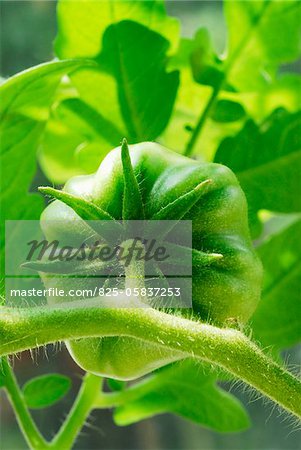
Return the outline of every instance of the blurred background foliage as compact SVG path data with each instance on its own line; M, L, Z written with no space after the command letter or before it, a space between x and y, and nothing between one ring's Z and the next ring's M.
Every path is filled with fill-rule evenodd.
M289 425L289 419L284 420L277 410L271 405L263 407L261 398L255 402L256 395L248 388L232 385L227 386L246 404L253 423L253 428L243 433L227 435L220 435L200 427L171 415L159 416L125 428L114 426L109 411L98 411L93 413L76 444L75 449L92 449L125 450L130 449L157 450L161 449L204 450L224 449L233 450L296 450L301 448L300 432ZM0 71L2 77L8 77L22 70L53 58L52 43L56 35L56 1L1 1L1 33L0 38L1 48ZM37 423L46 437L50 438L61 423L64 413L71 404L80 383L81 372L64 349L60 351L50 345L47 350L48 358L43 349L33 353L33 359L27 354L23 354L20 360L16 359L14 364L18 378L21 384L34 376L51 371L60 373L73 374L73 389L59 404L34 414ZM213 41L213 47L219 52L223 51L226 37L226 29L221 1L203 1L167 1L167 13L180 19L182 23L182 36L192 38L197 30L202 26L206 26ZM0 447L6 450L26 448L18 429L13 412L1 392L1 428ZM278 89L269 93L268 101L263 105L262 98L243 99L253 113L262 119L267 109L270 113L275 105L274 100L279 93ZM289 367L300 363L300 350L296 346L284 355ZM299 64L295 62L280 69L284 72L289 69L292 74L301 70ZM173 132L167 130L162 140L176 147L178 143L173 141ZM39 170L33 184L33 188L41 183L46 176ZM261 250L268 259L272 257L268 248ZM229 131L234 124L225 124ZM209 132L210 139L218 139ZM58 182L65 180L58 175ZM223 154L223 147L218 153ZM280 248L284 243L278 242ZM283 342L284 347L290 343ZM90 171L90 165L85 170Z
M1 77L7 77L27 68L49 60L53 57L53 42L57 32L56 13L56 1L30 0L21 1L8 0L0 2L1 12L1 28L0 32L1 42ZM166 3L168 14L181 18L182 22L182 35L186 37L192 37L202 22L212 33L214 45L218 52L223 50L226 35L226 31L222 9L222 1L170 1Z

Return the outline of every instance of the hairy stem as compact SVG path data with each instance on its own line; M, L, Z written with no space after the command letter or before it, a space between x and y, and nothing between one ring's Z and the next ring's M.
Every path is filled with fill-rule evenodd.
M59 450L72 448L72 446L85 423L91 411L101 385L102 379L92 374L87 373L84 378L78 395L66 419L58 433L49 446L52 450Z
M23 395L19 387L13 372L8 362L6 357L3 357L1 363L1 369L3 372L6 392L15 412L17 420L22 431L24 437L30 448L36 450L41 450L49 448L47 443L42 436L38 430L29 412L26 404L24 400Z
M146 389L144 382L134 384L133 386L129 387L125 390L123 390L107 393L101 392L95 397L93 407L95 409L105 409L115 407L126 404L128 402L135 400L144 394L148 392L150 385L155 386L159 384L154 376L151 382L148 380Z
M194 148L199 136L206 121L217 99L219 93L222 86L222 84L219 84L218 86L214 88L207 104L205 108L201 114L195 127L193 130L190 140L188 142L184 152L184 155L189 156L193 153Z
M185 319L148 308L123 308L117 309L101 308L102 298L83 303L77 302L63 306L34 308L12 309L4 307L0 308L0 355L9 354L54 342L76 338L104 336L124 336L135 337L144 341L182 352L184 357L196 357L218 365L226 369L235 376L244 381L298 417L301 417L301 382L291 374L268 357L242 333L236 330L219 328Z
M210 115L211 111L217 100L218 96L220 92L223 88L227 81L227 79L239 56L245 48L249 41L252 34L256 30L265 14L272 0L267 0L263 3L262 7L257 16L254 17L250 26L247 30L245 34L242 38L240 42L225 62L224 69L224 75L222 80L214 88L206 106L200 116L194 129L190 139L185 149L184 154L188 156L192 155L196 143L207 119Z

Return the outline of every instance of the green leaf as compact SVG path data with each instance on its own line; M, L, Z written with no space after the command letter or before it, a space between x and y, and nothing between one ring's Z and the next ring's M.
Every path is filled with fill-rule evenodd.
M57 9L58 33L55 43L55 49L56 53L59 58L89 57L95 57L101 50L102 37L105 31L109 26L122 20L132 20L141 24L161 34L171 43L171 51L177 47L179 36L179 23L177 19L166 16L164 1L152 0L146 2L138 0L125 1L119 0L104 0L100 1L88 0L71 1L67 0L59 0Z
M181 39L179 48L177 52L171 59L169 65L170 69L175 69L180 71L180 83L173 112L171 118L167 127L161 135L158 141L167 147L179 152L183 153L186 144L190 137L192 129L196 122L198 117L202 110L206 106L211 90L209 87L200 85L194 82L193 76L191 71L190 62L190 58L193 47L193 40L185 38Z
M234 137L226 138L218 148L215 158L215 162L223 163L232 169L236 174L247 197L251 213L255 214L260 209L264 209L277 212L296 212L301 211L301 198L298 194L300 187L301 159L301 112L291 114L282 109L278 109L259 127L251 120L247 121L242 130Z
M225 0L224 5L229 34L228 43L228 55L226 65L228 73L228 81L238 89L252 91L265 86L275 77L278 67L282 64L296 60L300 53L300 23L301 5L299 1L260 0L256 1L237 1Z
M97 68L81 69L71 76L72 81L76 87L82 100L101 115L102 119L99 123L99 137L106 143L104 148L108 149L118 144L123 137L127 137L130 143L155 139L167 125L171 114L177 91L179 81L177 72L167 73L166 69L169 44L167 40L160 35L135 22L127 21L122 21L108 27L103 36L102 51L96 59L98 64ZM112 145L112 133L108 136L108 130L117 130L119 134L118 141ZM88 156L86 151L85 160Z
M166 54L169 44L163 37L141 25L130 21L123 21L109 27L103 35L103 49L97 60L100 66L101 70L111 75L116 81L121 112L127 128L127 134L132 142L154 139L160 134L167 124L171 113L179 82L177 72L167 73L165 69L166 61Z
M12 118L17 113L39 120L44 120L48 118L49 111L47 107L54 94L54 88L56 88L63 75L69 73L77 68L81 65L91 65L92 61L82 60L67 60L65 61L55 61L39 65L19 73L11 77L1 85L0 93L1 97L0 111L2 120L6 119L8 115Z
M173 113L170 122L160 137L160 141L164 145L177 151L183 153L192 131L207 103L212 91L209 87L195 83L194 84L190 68L191 55L194 49L195 41L188 39L182 39L177 53L172 58L170 62L170 68L180 70L180 83ZM271 83L253 92L233 92L221 90L219 96L220 101L229 101L241 104L248 115L256 121L261 121L270 114L275 108L283 107L292 112L296 112L300 107L301 77L295 74L284 73ZM208 161L212 161L217 148L226 136L233 136L241 129L245 115L240 121L230 122L219 122L218 127L209 115L196 145L195 150L199 158Z
M51 113L42 137L39 148L38 157L39 163L43 171L49 180L56 184L61 184L65 182L73 176L87 173L86 172L78 159L78 155L82 146L86 145L83 133L83 128L78 128L74 127L69 117L61 118L61 108L64 112L64 101L53 106Z
M78 150L85 141L85 129L83 125L80 127L75 127L72 120L65 107L65 100L70 99L78 98L78 94L75 88L71 84L70 77L65 77L60 84L56 92L47 123L40 141L38 156L38 160L41 167L47 178L55 184L61 184L73 176L86 173L77 159Z
M106 380L108 385L112 392L113 391L120 391L124 389L126 385L126 382L124 381L108 378Z
M242 94L238 93L236 96L236 100L241 102L249 115L251 117L256 121L261 121L276 109L282 107L291 112L297 112L300 108L301 76L296 74L284 73L276 80L264 88L252 93Z
M56 183L62 183L74 175L89 173L96 171L103 157L120 141L122 134L111 122L107 120L93 108L78 98L68 98L59 103L51 110L51 116L42 139L39 154L39 161L45 173L50 180Z
M139 88L139 92L131 91L131 96L127 98L129 105L121 105L127 111L123 119L118 95L124 96L123 92L131 82L131 76L122 86L116 82L117 71L113 68L113 74L90 68L82 69L71 76L72 80L79 90L81 98L69 98L60 103L57 99L40 146L39 161L47 177L55 183L62 183L72 176L95 171L104 156L126 136L131 142L151 139L158 133L168 120L173 101L172 97L176 94L177 78L176 74L164 74L165 55L163 51L175 51L179 37L179 24L177 20L166 16L164 2L158 1L143 2L139 1L105 1L100 2L86 1L73 2L61 1L58 6L59 31L55 46L57 54L60 58L69 57L96 57L102 50L103 35L109 26L125 19L132 19L148 27L141 35L134 35L131 25L126 31L127 37L138 41L142 38L141 45L136 44L128 56L131 61L130 65L126 62L132 72L132 78L136 79L134 89ZM139 139L132 136L125 123L131 123L131 118L126 117L129 110L148 123L142 124L142 134ZM139 59L139 52L147 60L147 54L142 42L157 54L150 54L149 60L141 63L141 74L135 66ZM143 108L148 116L144 118L142 112L135 112L135 108ZM145 72L145 68L153 63L152 58L155 62L153 70ZM151 31L160 31L167 41ZM166 99L162 108L162 98L166 96L163 91L167 86ZM115 55L118 60L124 43ZM149 40L142 40L149 30ZM111 42L113 46L114 29L111 33ZM107 57L111 60L110 49L107 49ZM148 45L154 35L154 45ZM72 93L73 97L79 96L77 93ZM140 97L143 89L145 96Z
M61 57L97 57L101 67L77 71L71 78L79 93L82 100L97 111L108 124L99 123L100 137L102 141L103 154L120 142L125 135L130 143L156 138L166 126L170 116L178 85L178 77L176 73L166 73L167 54L174 51L177 46L179 38L179 24L177 20L166 15L164 1L151 1L147 2L135 1L128 2L105 0L101 2L87 1L83 0L78 2L60 1L58 8L59 31L55 46L57 55ZM95 160L95 149L94 142L83 143L76 150L75 170L78 164L90 168ZM106 137L106 131L114 126L121 134L112 146L112 140ZM90 150L92 163L90 165L89 154ZM129 19L136 20L132 23Z
M191 57L196 45L195 41L190 39L182 39L178 52L171 59L169 67L180 71L180 83L174 109L169 124L160 137L159 142L167 147L179 152L183 153L190 138L192 131L209 100L212 92L212 87L201 84L195 83L193 77L190 65L191 61ZM212 161L215 152L222 139L229 135L236 133L241 127L241 122L220 122L218 127L215 122L209 116L195 146L198 156L205 161ZM227 100L230 95L233 96L233 101L241 102L241 98L236 98L233 93L222 91L219 97L227 96Z
M215 122L233 122L237 121L241 119L245 116L245 110L241 104L230 100L220 99L216 104L212 112L211 117Z
M28 407L34 409L39 409L47 407L52 405L59 401L63 397L67 394L71 387L71 381L68 377L58 374L51 374L49 375L43 375L32 379L25 384L23 388L23 393L25 401Z
M103 136L108 143L112 146L116 145L116 142L120 142L121 131L116 128L110 121L106 119L98 112L90 106L78 98L70 98L61 103L59 113L60 120L66 121L72 124L72 128L77 129L77 128L81 129L86 140L94 140Z
M186 360L163 369L130 388L125 393L129 401L115 410L114 419L118 425L128 425L161 413L171 412L219 432L232 432L244 430L249 427L249 420L246 412L237 399L217 386L215 376L208 370L204 371L201 365L192 360Z
M0 166L6 170L1 175L2 182L1 197L1 221L8 219L15 220L20 218L25 219L37 219L43 207L43 201L40 196L27 193L30 186L36 170L36 154L42 133L49 115L49 109L62 76L69 73L80 65L87 65L86 61L72 61L51 62L29 69L14 76L0 86L0 114L1 118L0 131ZM2 234L1 239L5 239Z
M291 346L301 341L300 291L301 273L301 222L300 218L292 224L279 232L268 237L258 249L264 268L264 282L262 299L252 319L251 325L255 339L265 346L271 346L275 349L279 349Z
M191 65L194 78L197 83L210 86L214 88L218 87L221 83L224 77L222 61L217 56L213 49L207 29L201 28L196 34L193 44L193 48L191 52Z

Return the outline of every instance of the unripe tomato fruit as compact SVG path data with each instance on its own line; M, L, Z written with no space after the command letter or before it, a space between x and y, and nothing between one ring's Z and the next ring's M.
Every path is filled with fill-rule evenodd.
M247 206L245 196L235 176L229 168L215 163L201 163L171 151L156 143L146 142L130 146L127 163L122 160L120 147L113 150L105 157L95 174L75 177L67 182L63 191L90 202L116 219L144 219L149 220L160 217L160 212L169 205L174 205L172 212L173 218L192 221L193 238L193 248L204 253L223 255L209 264L194 265L192 287L193 307L192 316L222 326L228 326L232 323L244 323L249 319L256 307L260 296L262 268L251 243L248 225ZM159 367L181 358L180 354L133 338L119 337L102 337L68 341L67 346L75 361L85 370L105 376L120 379L133 379ZM41 218L42 227L48 241L58 239L65 243L78 241L82 241L87 229L75 211L63 199L50 203L44 211ZM137 202L125 212L124 199L129 179L127 172L132 169L136 180L143 209L144 217L138 217L139 209L134 210ZM207 180L211 180L205 192L183 212L183 201L178 200ZM65 290L68 284L79 287L88 286L96 281L67 279L54 281L42 275L47 287L60 284ZM49 302L61 302L60 298L48 298ZM62 221L67 218L66 226Z

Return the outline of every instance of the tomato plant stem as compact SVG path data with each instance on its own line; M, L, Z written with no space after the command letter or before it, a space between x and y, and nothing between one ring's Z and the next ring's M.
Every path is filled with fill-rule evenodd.
M16 309L1 307L0 312L0 355L9 354L54 342L76 338L104 336L127 336L136 338L183 353L183 357L196 357L220 366L259 391L298 417L301 417L301 382L290 373L280 366L267 356L241 332L233 329L219 328L211 325L185 319L148 308L125 308L117 309L101 308L102 297L83 304L76 302L67 306Z
M204 125L212 110L215 104L218 97L219 93L223 87L227 82L227 78L236 62L237 59L248 43L252 34L255 30L260 24L263 18L265 13L271 2L271 0L266 0L258 14L254 17L250 27L242 38L240 42L230 56L225 62L224 69L224 75L220 82L217 86L214 87L211 95L205 108L201 114L193 131L190 140L189 140L184 152L184 155L189 156L193 155L194 148L202 130Z
M4 385L9 399L14 409L22 433L30 448L36 450L41 450L49 448L49 446L40 433L37 428L29 412L21 391L18 385L17 381L6 357L3 357L1 363L1 367L4 377Z
M194 148L198 139L202 129L215 103L217 98L220 91L221 85L219 85L215 88L214 88L207 104L205 108L200 116L198 121L192 133L190 140L189 140L185 150L184 155L189 156L193 153Z
M59 450L72 448L72 446L89 415L92 409L95 399L98 395L101 386L102 380L101 378L89 373L87 373L84 378L79 393L66 419L58 433L50 444L49 447L54 450Z

